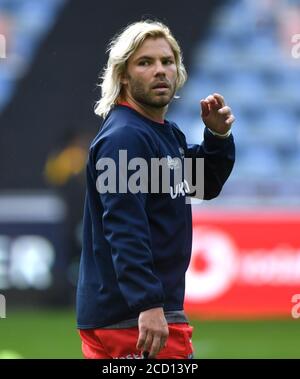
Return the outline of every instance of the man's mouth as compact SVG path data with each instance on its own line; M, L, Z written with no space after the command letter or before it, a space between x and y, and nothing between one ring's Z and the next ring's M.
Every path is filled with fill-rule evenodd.
M168 89L169 87L169 85L165 82L158 82L160 83L156 83L152 88L153 89Z

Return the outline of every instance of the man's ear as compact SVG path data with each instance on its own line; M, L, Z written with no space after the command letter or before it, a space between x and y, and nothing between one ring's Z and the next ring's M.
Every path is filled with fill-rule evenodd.
M125 71L121 76L120 81L121 84L123 85L127 85L128 83L128 77Z

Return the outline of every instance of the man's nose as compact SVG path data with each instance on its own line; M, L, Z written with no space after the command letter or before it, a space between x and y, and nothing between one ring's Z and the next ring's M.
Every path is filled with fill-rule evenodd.
M159 61L157 63L156 61L155 68L155 75L165 75L166 73L166 69L163 63Z

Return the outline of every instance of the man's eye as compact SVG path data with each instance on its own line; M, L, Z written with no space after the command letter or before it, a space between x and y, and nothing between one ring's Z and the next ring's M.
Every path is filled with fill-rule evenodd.
M150 64L149 61L140 61L139 64L141 66L148 66Z
M170 65L174 63L174 61L172 60L167 60L163 63L169 65Z

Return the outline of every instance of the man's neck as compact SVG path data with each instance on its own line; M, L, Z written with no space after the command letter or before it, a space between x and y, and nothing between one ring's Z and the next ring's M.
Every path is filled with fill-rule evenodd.
M133 100L129 98L120 98L119 103L125 105L127 105L135 110L147 118L158 123L164 123L164 117L167 111L167 105L166 107L158 108L151 107L142 105L143 104L138 103Z

